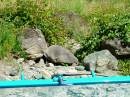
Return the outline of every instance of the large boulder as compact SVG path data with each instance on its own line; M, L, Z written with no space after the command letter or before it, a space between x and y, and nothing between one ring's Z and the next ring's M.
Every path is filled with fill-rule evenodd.
M84 64L87 64L86 66L88 66L87 69L88 67L89 69L89 65L88 64L93 64L92 65L90 68L96 71L97 72L102 73L109 70L117 70L118 68L117 69L118 61L108 50L103 50L101 51L100 51L93 53L89 55L84 58Z
M129 44L123 42L122 40L116 38L112 40L106 40L101 43L101 48L104 49L108 49L112 54L118 58L129 57L130 57L130 49Z
M54 63L62 63L60 64L64 63L73 64L74 63L78 63L78 59L68 50L64 48L60 47L62 46L55 45L53 45L49 47L46 51L46 55L44 55L48 58L47 59Z
M39 29L31 28L26 28L28 29L24 29L22 37L22 48L24 48L27 53L28 53L30 58L38 58L43 56L44 52L47 48L47 44L44 37L42 33Z

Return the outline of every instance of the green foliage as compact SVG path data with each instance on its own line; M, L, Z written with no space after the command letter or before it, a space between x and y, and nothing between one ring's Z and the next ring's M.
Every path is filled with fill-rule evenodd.
M22 27L23 26L30 25L32 27L36 27L41 29L42 30L45 37L49 44L59 44L63 45L66 39L67 34L64 32L66 32L60 18L57 18L54 14L54 9L51 9L46 2L46 0L40 0L36 1L32 0L17 0L14 5L14 6L5 7L4 10L1 11L1 17L5 19L6 21L11 22L18 28Z
M23 49L22 50L21 44L16 35L16 38L14 46L12 50L12 54L13 53L15 57L21 57L26 59L28 55Z
M88 3L84 0L52 0L54 1L50 0L47 0L52 7L55 8L53 7L58 8L56 9L63 11L61 12L66 11L70 11L80 14L83 10L85 2L86 4ZM84 3L84 4L83 5L83 3Z
M119 69L123 75L130 75L130 59L126 59L122 60L119 60Z
M65 67L66 65L66 67L70 65L68 64L64 64Z
M95 32L90 35L92 36L85 38L82 42L81 40L82 48L76 52L76 56L81 60L88 54L93 52L97 50L100 50L100 46L101 42L107 39L112 39L117 38L123 40L124 42L128 42L130 38L129 36L128 38L130 31L130 18L129 20L130 14L119 14L115 15L111 15L102 17L98 17L95 19L93 19L92 24L96 26L93 26L93 32Z
M26 57L26 53L23 51L19 42L17 39L17 33L18 29L16 29L14 24L10 22L8 22L4 20L0 19L0 59L3 59L5 57L10 57L8 56L12 54L10 53L14 53L18 56L24 57L25 58Z
M25 57L28 55L22 50L20 41L18 40L18 36L19 32L22 32L21 28L22 29L28 26L29 27L35 27L41 29L47 41L50 45L54 44L58 44L63 45L66 41L67 34L61 19L56 17L54 14L54 9L55 8L51 9L46 2L46 0L17 0L13 2L9 0L8 4L6 1L2 1L1 4L3 3L4 6L0 8L0 19L4 21L0 21L1 25L0 23L0 49L1 55L0 53L1 58L8 55L10 53L8 52L13 52L15 54L19 56Z
M12 23L6 22L4 20L0 19L0 59L3 58L9 54L13 48L15 44L15 40L16 38L14 26Z

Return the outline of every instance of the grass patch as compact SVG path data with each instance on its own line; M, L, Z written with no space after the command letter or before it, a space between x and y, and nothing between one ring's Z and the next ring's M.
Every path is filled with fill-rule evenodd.
M4 58L6 56L7 57L11 52L14 47L16 39L16 32L15 34L16 30L13 24L5 21L1 19L0 20L0 59Z
M119 60L119 69L123 75L130 75L130 59L126 59L122 60Z

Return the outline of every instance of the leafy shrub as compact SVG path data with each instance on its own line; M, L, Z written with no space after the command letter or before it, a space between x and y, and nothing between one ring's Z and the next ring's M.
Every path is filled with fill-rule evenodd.
M13 48L14 47L16 38L14 26L12 23L6 22L4 20L0 19L0 59L6 57L4 56L10 55L8 54L12 52L11 51Z
M118 38L124 41L124 42L128 42L130 38L129 36L130 32L130 14L116 14L118 15L113 15L101 17L98 17L92 21L93 25L96 25L94 26L93 27L94 31L97 31L93 33L92 34L91 36L86 38L82 41L81 40L82 48L76 52L76 56L81 60L88 54L93 52L97 50L100 50L100 43L105 40L107 39L111 39Z
M21 47L21 42L20 44L17 38L17 33L18 29L16 29L14 24L10 22L8 22L4 20L0 19L0 59L3 59L5 57L10 57L8 56L12 54L10 53L14 53L18 56L25 57L23 58L27 57L26 54Z
M119 60L119 69L123 75L130 75L130 59L122 59L124 60Z
M30 27L35 27L40 28L43 32L44 35L49 44L61 44L63 45L65 41L65 39L64 37L68 36L67 35L63 25L61 21L61 19L57 18L54 14L54 9L52 9L47 5L46 0L36 0L38 1L30 0L16 0L15 4L12 4L15 6L10 6L5 8L2 12L1 10L1 17L5 19L6 21L11 22L18 28L28 25L32 26Z
M54 9L51 9L46 2L46 0L17 0L13 2L9 1L11 3L7 3L6 1L1 2L5 5L3 8L0 8L0 19L3 21L0 21L0 54L1 58L8 55L11 51L12 52L19 56L26 57L27 54L22 50L20 41L18 40L17 35L21 32L23 32L20 30L26 27L35 27L41 29L47 41L50 45L53 44L58 44L63 45L66 41L67 34L65 29L62 23L62 20L54 15ZM6 3L3 3L4 2Z

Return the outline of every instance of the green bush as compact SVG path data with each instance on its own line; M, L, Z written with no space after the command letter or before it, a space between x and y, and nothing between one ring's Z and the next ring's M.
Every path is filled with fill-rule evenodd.
M81 49L77 51L75 55L81 60L88 54L98 50L100 50L100 43L105 40L107 39L111 39L118 38L122 40L127 43L128 41L129 43L130 36L129 38L130 30L130 14L119 14L115 15L111 15L102 17L101 16L99 17L95 17L97 18L93 19L92 24L94 25L93 28L93 32L90 37L88 37L81 41L82 48Z
M46 39L49 44L59 44L63 45L65 41L67 35L63 25L61 19L56 17L54 14L54 9L51 9L46 2L46 0L36 0L38 1L30 0L16 0L15 4L13 4L14 6L11 5L4 8L1 12L0 16L6 20L6 21L11 22L18 28L23 27L28 25L32 27L36 27L42 30L43 34L44 34Z
M119 69L123 75L130 75L130 59L121 59L123 60L119 60Z
M18 29L16 29L14 24L10 22L8 22L4 20L0 19L0 59L3 59L5 57L9 57L9 54L11 57L13 53L17 55L17 57L20 56L25 58L27 54L25 53L21 47L21 43L18 41L17 36Z
M0 17L1 21L0 28L0 54L1 58L8 55L10 53L8 52L13 52L15 54L19 56L26 57L27 54L22 50L20 41L18 39L18 33L19 35L25 27L35 27L41 29L49 45L56 44L64 45L64 44L66 41L67 34L61 19L55 16L54 12L56 11L50 7L49 7L45 0L17 0L13 2L9 1L7 4L7 1L3 1L2 3L6 6L0 8Z
M11 23L3 21L5 20L0 19L0 59L4 58L4 57L9 55L11 52L15 44L16 39L16 35L14 25Z

